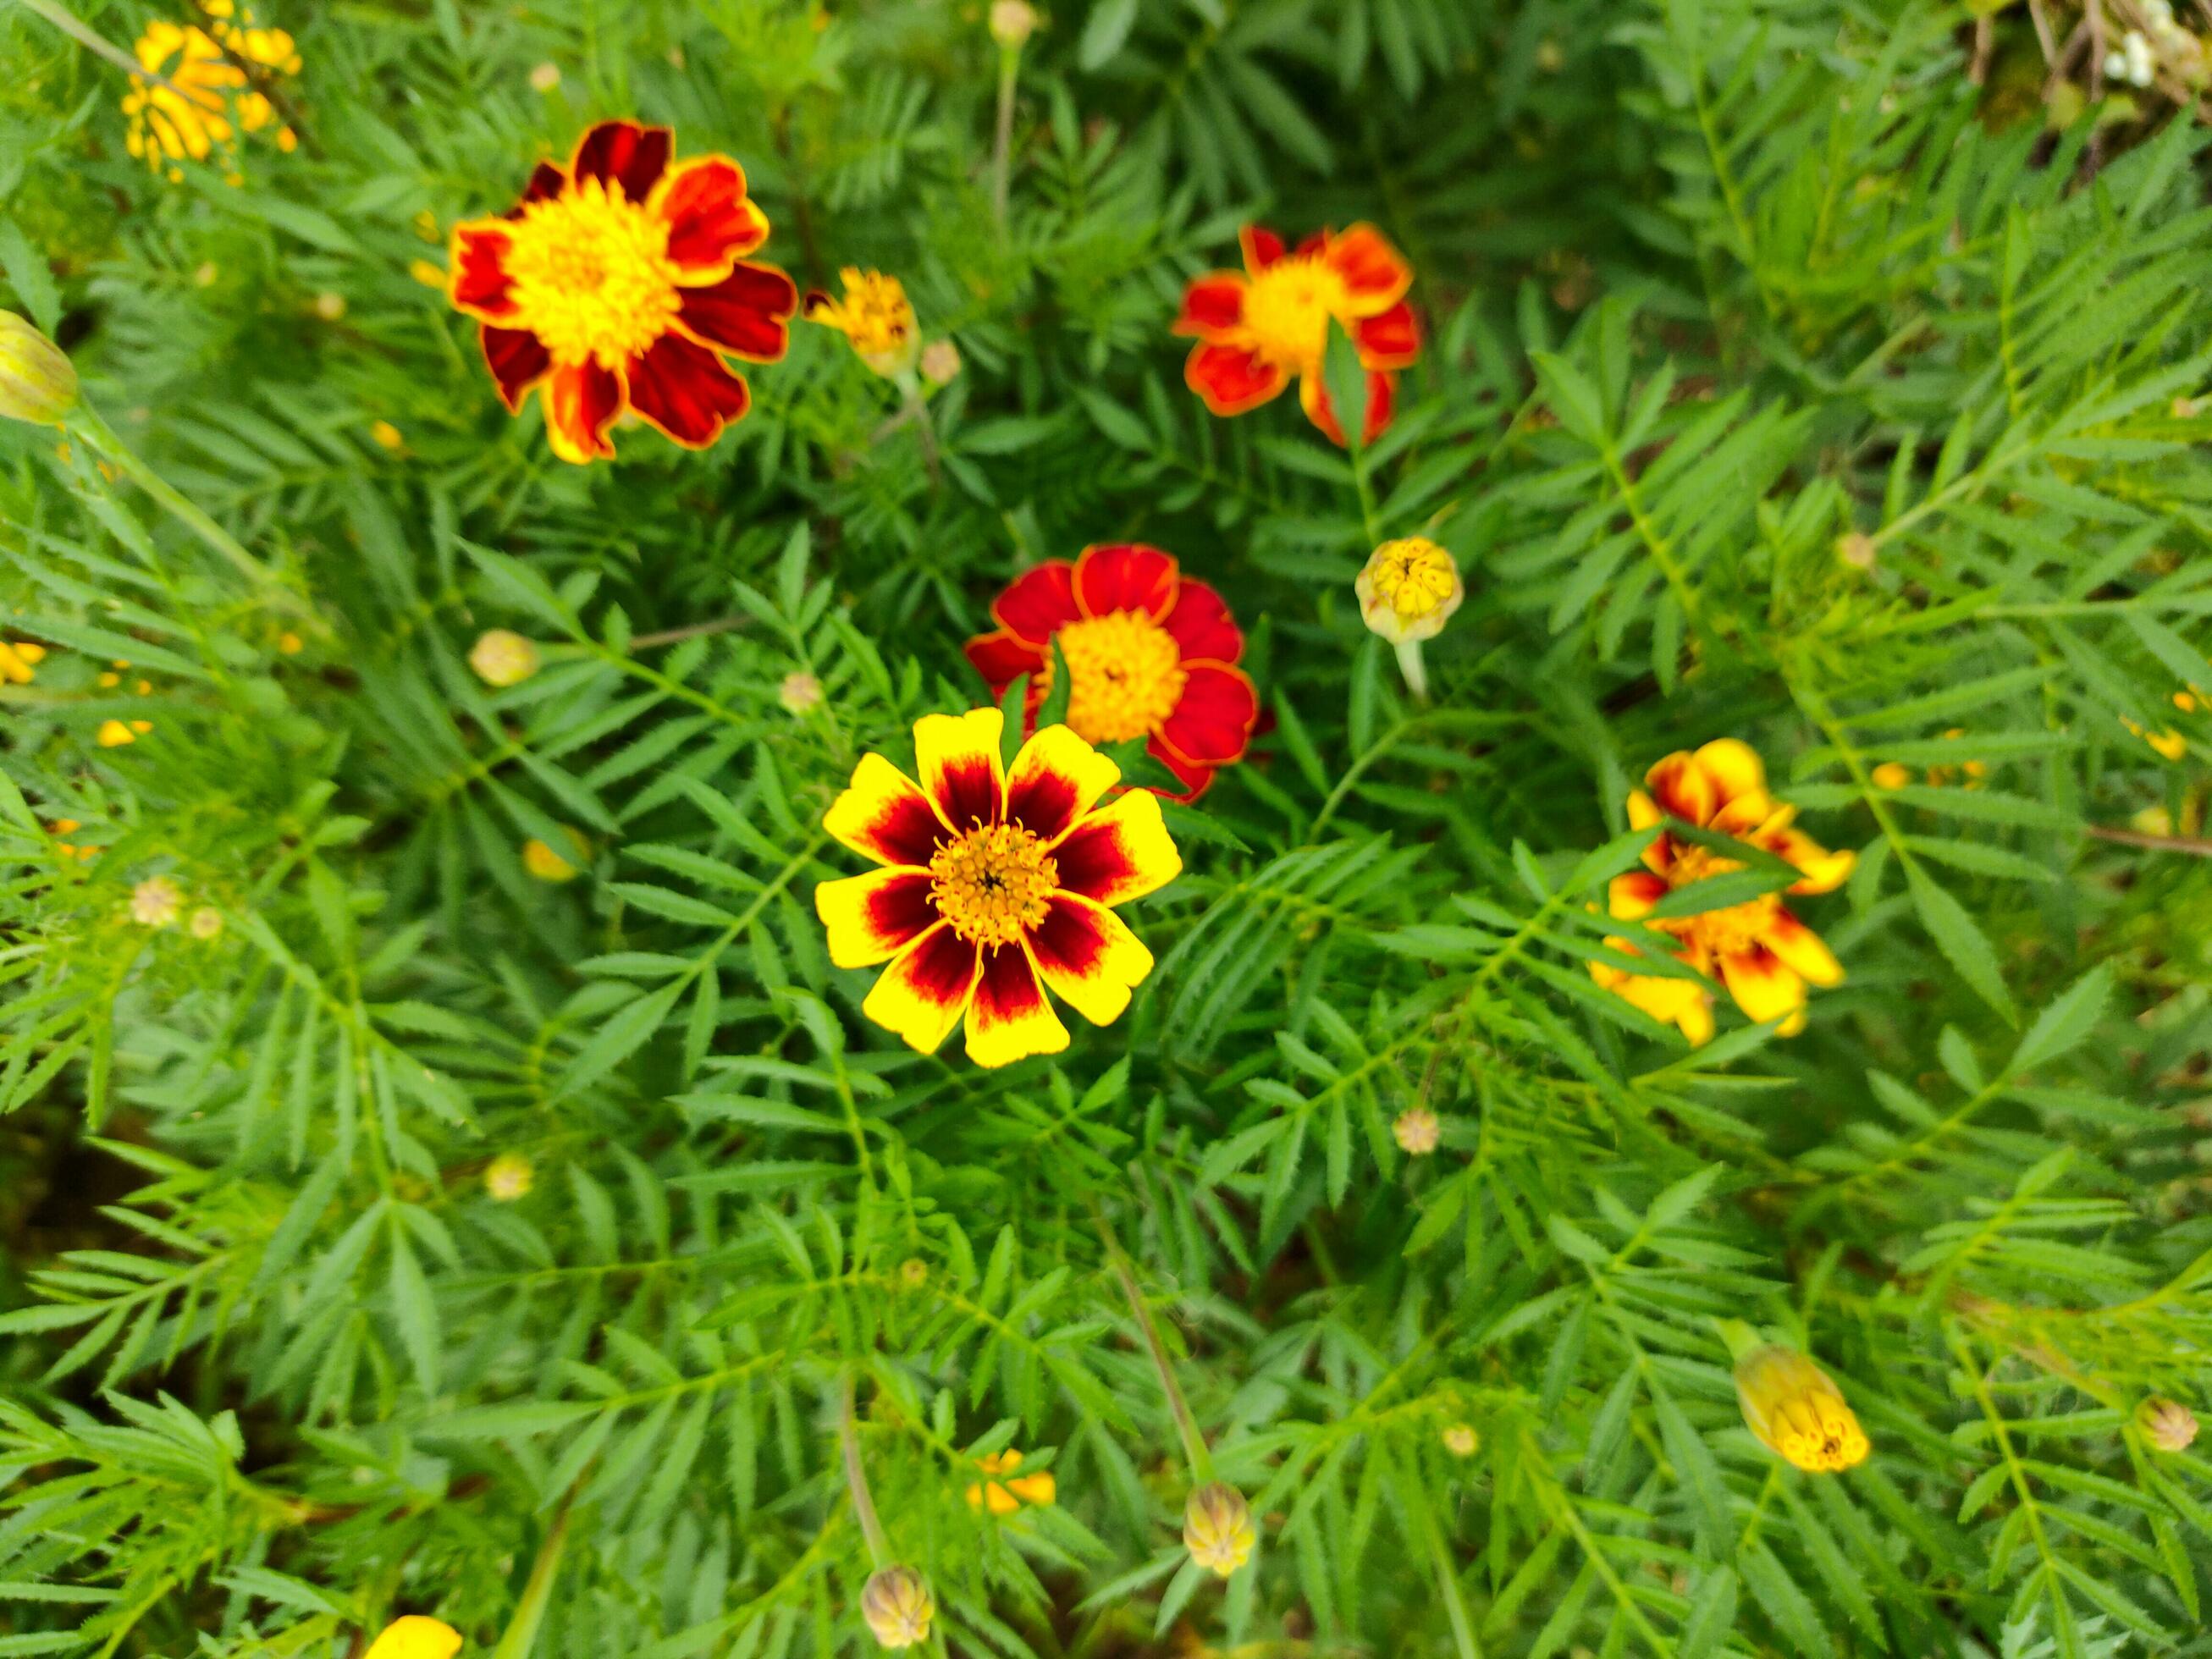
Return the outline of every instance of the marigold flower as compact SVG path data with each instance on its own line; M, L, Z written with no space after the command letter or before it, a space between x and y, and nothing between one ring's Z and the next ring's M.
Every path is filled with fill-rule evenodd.
M556 884L569 881L580 873L579 862L589 857L589 847L584 837L571 827L564 827L566 836L574 850L573 859L556 851L543 840L532 837L526 842L520 852L527 873L542 881Z
M28 684L35 678L35 667L47 654L44 647L32 641L0 640L0 678L15 684Z
M440 1620L419 1615L407 1615L389 1625L369 1648L364 1659L452 1659L464 1644L459 1632Z
M1887 790L1893 790L1905 787L1911 781L1911 773L1909 768L1897 762L1885 762L1875 766L1870 773L1871 780L1876 787Z
M1449 1425L1441 1432L1441 1439L1446 1449L1456 1457L1465 1458L1473 1456L1480 1448L1480 1437L1474 1428L1464 1422Z
M0 417L41 425L61 425L78 399L78 379L70 358L37 327L12 311L0 310Z
M133 726L137 723L127 724L121 720L111 718L103 721L96 731L96 743L104 749L135 744L138 734Z
M370 434L374 441L385 450L397 452L404 447L405 440L400 429L388 421L380 419L372 423Z
M1186 364L1186 382L1217 416L1237 416L1271 401L1297 377L1302 406L1316 425L1340 446L1346 441L1329 403L1322 373L1331 320L1352 338L1368 376L1364 441L1371 441L1388 427L1393 410L1395 371L1411 366L1419 356L1419 331L1407 295L1413 273L1403 258L1374 227L1360 223L1338 235L1324 228L1289 252L1279 235L1251 226L1240 233L1245 272L1212 272L1189 283L1173 332L1199 339Z
M862 1617L880 1645L888 1650L903 1650L927 1642L935 1607L927 1584L919 1573L904 1565L894 1565L877 1571L866 1583L860 1601Z
M889 963L863 1003L863 1013L921 1052L933 1052L964 1017L967 1055L986 1067L1065 1049L1070 1041L1043 986L1100 1026L1120 1017L1154 959L1113 908L1167 884L1182 868L1153 794L1130 790L1100 808L1097 805L1120 780L1120 769L1064 725L1037 732L1006 769L1000 759L1001 714L993 708L958 716L927 715L915 725L919 786L878 754L866 755L823 822L832 837L885 868L818 885L814 896L834 963L848 969Z
M1415 537L1389 541L1376 547L1354 581L1363 620L1370 630L1394 645L1433 638L1464 601L1465 589L1451 553L1426 538Z
M518 1153L506 1152L495 1157L485 1169L483 1180L487 1194L495 1202L512 1202L527 1195L534 1182L534 1170L530 1159Z
M1066 720L1076 735L1094 744L1147 738L1147 750L1185 784L1184 799L1194 799L1209 786L1215 769L1242 759L1259 710L1249 678L1235 666L1243 652L1243 636L1218 593L1205 582L1182 577L1175 557L1147 545L1087 547L1075 562L1050 561L1016 578L990 606L998 629L968 641L965 653L999 698L1016 678L1030 676L1026 720L1032 721L1049 688L1053 643L1057 643L1072 677Z
M2150 1396L2141 1402L2134 1416L2138 1427L2158 1450L2178 1454L2191 1446L2199 1429L2196 1415L2182 1403L2163 1396Z
M538 649L532 640L511 630L498 628L483 632L469 652L469 664L481 679L492 687L504 689L523 683L536 674L541 665Z
M1193 1560L1224 1580L1248 1562L1257 1540L1247 1499L1233 1487L1216 1480L1193 1490L1186 1503L1182 1537Z
M483 356L510 412L540 386L549 440L561 459L580 464L615 453L606 434L619 416L634 412L682 447L704 449L750 407L749 387L723 359L771 363L784 356L797 290L783 271L744 259L764 243L770 228L735 161L714 154L672 166L672 130L611 120L586 131L567 169L540 161L516 208L502 216L459 223L451 233L449 295L454 307L479 321Z
M133 922L152 928L164 929L174 924L181 911L183 895L174 882L164 877L153 877L137 884L132 891L129 910Z
M779 683L778 703L787 714L801 718L820 705L823 696L823 688L817 676L804 670L790 672Z
M1867 1457L1870 1443L1837 1385L1807 1356L1792 1349L1768 1344L1748 1350L1735 1364L1735 1382L1746 1424L1762 1443L1798 1468L1812 1473L1837 1472L1854 1467Z
M302 64L291 35L283 30L252 27L251 14L237 17L231 0L204 0L201 7L212 29L157 20L150 23L135 45L139 66L170 83L137 81L121 103L130 125L125 148L158 171L168 161L188 157L198 162L218 156L231 183L240 181L233 162L234 123L247 134L274 127L278 149L289 152L296 147L296 137L264 92L251 88L246 64L283 76L298 75ZM167 176L180 180L182 170L170 166Z
M1392 1129L1394 1139L1401 1151L1415 1157L1431 1155L1436 1151L1440 1140L1440 1121L1434 1111L1425 1107L1415 1106L1400 1113L1394 1121Z
M891 380L915 368L921 348L915 313L898 277L847 266L839 273L845 296L841 302L818 289L808 293L805 305L805 319L844 334L861 362L878 375Z
M1829 852L1792 825L1796 809L1771 799L1760 758L1744 743L1730 738L1668 756L1650 769L1645 779L1650 792L1632 791L1627 802L1631 827L1646 829L1668 817L1720 833L1774 854L1802 872L1788 893L1808 896L1832 891L1850 875L1856 856L1850 851ZM1771 893L1735 905L1650 923L1681 941L1675 957L1709 976L1717 972L1745 1015L1757 1022L1782 1018L1781 1034L1794 1035L1803 1027L1808 983L1828 988L1842 981L1843 969L1827 946ZM1669 891L1745 866L1662 830L1642 854L1645 868L1614 877L1608 889L1609 915L1620 920L1642 920ZM1714 1030L1711 993L1693 981L1640 975L1595 961L1589 965L1594 980L1658 1019L1676 1024L1692 1044L1706 1042ZM1626 955L1641 954L1628 940L1612 936L1606 945Z
M1049 1470L1024 1476L1013 1474L1024 1460L1023 1452L1009 1449L976 1460L986 1476L1007 1476L968 1486L964 1498L970 1507L985 1507L993 1516L1004 1516L1014 1513L1024 1505L1048 1505L1056 1500L1056 1480Z

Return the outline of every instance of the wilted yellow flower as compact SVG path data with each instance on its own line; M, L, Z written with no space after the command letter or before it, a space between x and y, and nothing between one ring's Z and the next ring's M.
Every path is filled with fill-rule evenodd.
M1868 1456L1869 1442L1835 1382L1803 1353L1777 1345L1765 1345L1749 1349L1735 1364L1735 1382L1746 1424L1760 1442L1798 1468L1809 1472L1837 1472L1854 1467Z
M1871 780L1877 787L1883 789L1897 789L1911 783L1912 775L1909 768L1897 762L1887 762L1879 764L1871 770Z
M0 678L12 684L21 684L31 683L35 677L35 665L45 659L46 648L32 641L0 640Z
M365 1659L452 1659L464 1644L459 1632L441 1620L421 1615L408 1615L389 1625L368 1650Z
M1370 630L1395 645L1425 640L1435 636L1464 600L1465 592L1455 562L1448 550L1425 538L1416 537L1388 541L1376 547L1354 582L1363 620Z
M970 1507L985 1506L992 1515L1002 1516L1013 1513L1024 1504L1037 1505L1052 1504L1056 1499L1056 1480L1048 1470L1022 1477L1014 1474L1024 1462L1024 1453L1010 1449L977 1460L979 1467L987 1476L1007 1476L968 1486L964 1496Z
M471 669L489 685L503 689L525 682L538 672L542 662L534 641L512 630L495 629L482 633L468 655Z
M1447 1450L1455 1456L1464 1458L1473 1456L1480 1448L1480 1436L1470 1425L1462 1422L1448 1425L1441 1431L1441 1438Z
M169 82L137 82L121 105L131 125L125 141L128 151L159 170L166 160L204 161L218 153L231 181L239 180L231 159L234 122L246 133L274 127L280 150L293 150L297 138L265 94L252 88L242 61L281 76L296 75L302 65L291 36L283 30L253 28L250 14L234 21L234 0L201 0L213 31L159 19L149 24L135 46L138 64ZM182 179L181 169L168 167L171 179Z
M920 371L924 380L933 386L943 386L958 376L962 368L962 361L956 345L948 338L929 343L922 350L919 362Z
M526 1195L534 1183L534 1169L529 1159L519 1153L506 1152L496 1156L484 1170L484 1186L489 1197L496 1202L513 1202Z
M807 295L804 313L806 319L845 334L862 364L881 376L893 379L915 368L921 345L915 315L899 278L848 266L840 272L845 295L841 302L817 290Z
M1440 1138L1440 1121L1436 1112L1425 1107L1417 1105L1397 1115L1392 1125L1393 1137L1401 1150L1414 1157L1426 1156L1436 1152Z
M540 880L550 883L564 883L575 878L580 872L578 864L563 856L542 840L534 837L526 841L522 849L522 860L528 873ZM574 828L563 828L579 861L589 857L589 845Z
M374 422L370 429L372 438L380 447L395 452L404 447L405 440L399 428L388 421L380 419Z
M1248 1503L1241 1493L1224 1482L1213 1481L1193 1490L1186 1503L1182 1538L1193 1560L1224 1580L1248 1562L1257 1540Z
M155 877L137 884L133 890L129 910L133 922L157 929L173 926L180 913L183 894L174 883L165 877Z
M823 688L819 680L813 673L805 671L795 671L784 678L779 686L778 701L781 707L793 716L804 716L819 705L823 696Z
M2150 1396L2140 1403L2134 1416L2137 1426L2157 1449L2166 1453L2179 1453L2190 1448L2199 1429L2195 1413L2179 1402L2163 1396Z
M220 935L223 927L223 919L221 912L211 906L201 906L194 911L189 921L188 928L193 938L205 941Z
M887 1650L902 1650L927 1641L935 1607L928 1587L920 1574L905 1565L893 1565L876 1571L866 1583L860 1602L863 1619L880 1644Z
M1003 48L1012 50L1020 48L1034 32L1037 23L1036 12L1025 0L994 0L988 11L988 27L993 40Z
M0 417L42 425L60 425L75 406L78 397L77 375L68 356L40 330L14 312L0 310Z

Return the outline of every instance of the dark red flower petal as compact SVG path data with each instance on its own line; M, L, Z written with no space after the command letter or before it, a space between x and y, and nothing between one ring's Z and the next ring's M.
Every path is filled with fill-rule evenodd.
M1191 281L1184 292L1182 310L1171 331L1178 334L1200 334L1235 327L1242 321L1244 301L1249 285L1243 275L1216 271Z
M1244 641L1224 600L1213 588L1203 582L1187 578L1182 580L1174 604L1162 623L1163 629L1176 641L1182 659L1207 659L1233 664L1239 659Z
M508 232L495 225L484 223L456 227L453 240L453 270L450 281L450 296L455 305L483 320L508 317L515 309L505 261L513 242Z
M1363 364L1371 369L1405 368L1413 362L1419 355L1419 341L1418 325L1410 302L1402 300L1386 311L1355 324L1354 337Z
M995 699L1016 679L1041 672L1046 659L1043 650L1024 641L1007 629L970 638L964 647L965 655L989 686Z
M1239 233L1240 243L1248 270L1255 275L1283 258L1285 252L1284 241L1277 234L1259 226L1246 226Z
M494 377L501 399L510 413L517 412L531 389L551 370L550 355L535 334L525 330L507 330L483 324L480 328L480 345L486 363Z
M557 198L566 190L569 183L568 175L551 162L541 161L535 167L526 186L516 206L504 217L519 218L524 208L534 202Z
M735 161L712 155L685 162L671 175L653 210L670 225L667 256L688 274L681 280L694 281L713 277L729 269L733 261L758 249L769 231L765 216L747 198L745 177Z
M558 456L572 463L582 464L614 455L614 449L605 434L624 407L622 378L589 361L580 366L556 368L545 383L542 399L550 442Z
M1075 599L1085 616L1102 617L1121 611L1136 611L1158 621L1173 604L1178 579L1176 559L1159 550L1142 544L1109 544L1085 548L1075 564L1073 580Z
M788 346L787 322L799 303L795 286L787 274L770 267L738 264L723 281L705 287L680 289L678 319L702 339L750 361L769 363L781 359Z
M1073 565L1068 561L1048 561L1013 580L990 608L994 619L1024 641L1042 647L1060 628L1081 618L1082 613L1073 596Z
M1251 681L1239 670L1203 661L1187 665L1185 683L1177 706L1163 724L1158 735L1179 755L1197 763L1216 765L1234 762L1243 755L1259 709Z
M1280 393L1288 382L1288 373L1248 347L1206 341L1194 348L1186 363L1186 384L1202 399L1210 411L1218 416L1236 416L1261 405Z
M749 392L744 380L731 372L713 351L677 334L665 334L628 365L631 407L679 445L699 449L712 444L726 423L742 418L749 406Z
M642 204L666 167L672 151L672 132L669 128L647 126L628 121L617 120L600 123L586 131L578 145L570 174L577 182L594 178L619 185L628 200Z
M1172 772L1184 786L1182 792L1169 796L1187 804L1194 801L1203 794L1213 781L1216 768L1181 757L1157 736L1147 741L1146 752Z

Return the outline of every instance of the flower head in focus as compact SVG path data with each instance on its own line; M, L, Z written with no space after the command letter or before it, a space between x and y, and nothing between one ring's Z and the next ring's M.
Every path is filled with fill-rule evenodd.
M183 894L175 883L164 877L153 877L137 884L132 890L129 910L133 922L152 928L161 929L173 926L181 913Z
M1431 639L1439 633L1463 601L1466 592L1455 562L1448 550L1425 538L1415 537L1388 541L1376 547L1354 581L1363 620L1370 630L1394 645Z
M1028 675L1030 720L1050 689L1053 645L1057 644L1071 678L1066 719L1076 735L1094 744L1147 738L1147 751L1183 781L1185 800L1203 793L1218 769L1243 758L1259 709L1250 678L1237 667L1244 637L1218 593L1206 583L1182 576L1176 558L1157 549L1134 544L1088 547L1075 561L1053 560L1024 573L1004 590L990 608L997 629L969 640L965 653L998 699L1016 679Z
M296 147L296 136L264 93L252 86L246 64L270 76L297 76L302 64L292 38L286 31L254 27L250 14L238 15L232 0L204 0L200 8L210 27L155 20L136 42L135 56L141 67L170 84L140 79L123 100L122 108L130 123L125 148L158 170L176 160L220 161L230 183L240 182L235 164L234 128L252 134L273 128L279 149L289 152ZM181 180L181 168L167 166L169 178Z
M919 1573L904 1565L892 1565L876 1571L865 1584L860 1604L863 1619L882 1648L896 1651L927 1642L935 1608L927 1584Z
M1773 854L1802 872L1788 893L1811 896L1832 891L1850 874L1855 854L1827 851L1793 825L1795 808L1775 802L1767 793L1763 763L1747 745L1735 739L1721 739L1662 759L1646 774L1648 791L1632 791L1627 802L1631 828L1646 829L1669 818L1725 836ZM1718 975L1743 1012L1755 1022L1780 1018L1783 1036L1802 1030L1808 985L1831 987L1842 981L1843 970L1826 945L1782 903L1782 895L1769 893L1724 908L1655 920L1647 924L1680 941L1675 957L1706 975ZM1668 892L1745 866L1663 829L1642 854L1644 868L1614 877L1608 888L1608 913L1616 920L1643 921ZM1714 1029L1711 994L1696 981L1641 975L1592 961L1592 977L1656 1018L1676 1024L1692 1044L1708 1041ZM1611 936L1607 946L1629 955L1641 954L1627 939Z
M1740 1404L1747 1425L1762 1443L1796 1468L1812 1473L1837 1472L1854 1467L1868 1456L1870 1443L1836 1384L1809 1358L1795 1350L1771 1344L1752 1347L1736 1361L1734 1376Z
M1361 223L1342 233L1317 232L1291 252L1272 231L1248 227L1241 234L1245 271L1210 273L1189 283L1173 331L1199 340L1186 363L1186 382L1216 416L1241 415L1273 399L1297 378L1303 407L1314 423L1340 446L1346 441L1323 383L1322 369L1331 321L1352 337L1367 375L1367 408L1363 441L1373 441L1391 420L1396 371L1413 365L1419 353L1419 331L1407 295L1413 273L1402 257L1375 228Z
M538 649L532 640L511 630L496 628L482 633L470 651L468 660L474 672L487 684L502 690L530 679L542 666Z
M1186 1502L1182 1537L1191 1557L1198 1565L1224 1580L1247 1563L1256 1543L1256 1533L1246 1498L1234 1488L1218 1480L1194 1488Z
M1120 780L1119 768L1064 725L1044 728L1025 743L1009 769L1000 761L1001 714L987 708L961 716L927 715L915 727L920 785L878 754L866 754L823 821L832 837L884 868L819 884L814 896L833 963L844 969L887 964L861 1006L864 1014L924 1054L936 1050L955 1026L964 1023L968 1057L985 1067L1066 1049L1070 1039L1044 988L1102 1026L1121 1017L1154 960L1113 908L1167 884L1182 868L1154 794L1130 790L1101 808L1097 805Z
M79 391L77 374L68 356L33 324L12 311L0 310L0 417L40 425L60 425L76 404Z
M420 1615L407 1615L391 1623L369 1647L363 1659L452 1659L464 1644L459 1632L440 1620Z
M844 334L860 361L873 373L891 380L915 368L921 347L915 313L898 277L848 266L839 272L844 295L841 301L817 289L807 294L804 313L806 319Z
M541 161L516 207L502 216L456 224L451 236L449 296L454 307L479 322L482 352L507 408L517 412L533 389L540 392L549 441L560 458L578 465L615 453L607 433L619 416L632 412L684 448L705 448L750 407L748 386L724 358L771 363L784 356L797 289L783 271L744 259L765 242L770 229L735 161L714 154L673 164L671 130L610 120L586 131L566 169Z
M1048 1505L1056 1500L1056 1480L1049 1470L1024 1476L1017 1474L1024 1461L1024 1454L1012 1448L976 1460L986 1480L968 1486L964 1497L970 1507L984 1507L995 1516L1010 1516L1024 1505Z

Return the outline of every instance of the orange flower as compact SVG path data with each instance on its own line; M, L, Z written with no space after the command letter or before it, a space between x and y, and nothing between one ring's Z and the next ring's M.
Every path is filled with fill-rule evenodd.
M1287 253L1279 236L1251 226L1240 234L1246 272L1212 272L1189 283L1173 331L1199 339L1186 364L1186 382L1215 415L1236 416L1270 401L1297 376L1302 405L1315 424L1340 446L1346 441L1329 404L1322 371L1331 319L1353 339L1368 374L1368 404L1364 441L1373 441L1392 418L1395 370L1409 367L1419 357L1419 333L1407 294L1413 273L1402 257L1374 227L1360 223L1338 235L1324 228Z
M985 1507L994 1517L1014 1514L1022 1505L1048 1505L1056 1500L1056 1480L1049 1470L1024 1476L1015 1474L1024 1461L1024 1453L1010 1449L977 1460L979 1469L990 1480L968 1486L964 1496L969 1507Z
M1119 768L1065 726L1048 726L1025 742L1009 769L1001 762L1002 715L993 708L958 716L927 715L915 726L920 786L878 754L865 754L823 825L841 843L886 868L817 885L814 896L833 963L849 969L889 963L862 1005L862 1012L923 1053L933 1052L964 1017L968 1057L985 1067L1066 1049L1070 1037L1042 988L1044 985L1100 1026L1117 1019L1154 963L1151 953L1112 909L1168 884L1182 868L1154 794L1132 790L1093 810L1120 780Z
M1766 791L1763 763L1748 746L1736 739L1722 739L1665 757L1646 774L1650 793L1632 791L1627 802L1631 827L1645 829L1668 818L1723 835L1776 854L1802 873L1788 892L1808 896L1834 890L1856 864L1853 852L1829 852L1792 825L1795 808L1775 802ZM1828 988L1842 981L1843 969L1825 944L1782 903L1780 895L1771 894L1701 914L1658 919L1649 925L1681 941L1676 958L1710 976L1717 971L1741 1009L1755 1022L1781 1018L1783 1036L1802 1030L1808 983ZM1614 877L1608 889L1609 915L1620 920L1643 920L1672 890L1747 866L1663 830L1642 855L1646 868ZM1708 1041L1714 1030L1711 994L1693 981L1634 975L1601 963L1589 966L1596 981L1657 1018L1677 1025L1692 1044ZM1607 938L1607 945L1631 956L1641 953L1625 939Z
M1087 547L1075 562L1051 561L1023 574L1004 590L990 609L999 629L969 640L966 654L998 698L1016 678L1030 676L1028 718L1031 722L1048 688L1052 642L1057 641L1072 677L1066 724L1087 743L1106 744L1146 737L1148 751L1182 780L1188 800L1205 792L1216 769L1243 758L1258 711L1253 684L1237 667L1243 637L1219 594L1204 582L1182 578L1173 556L1146 545Z
M757 363L781 360L799 296L783 271L741 258L763 246L770 229L735 161L712 154L671 167L672 130L611 120L587 131L567 170L540 161L517 208L500 217L457 224L451 236L449 294L453 306L481 322L481 349L509 410L540 386L550 442L561 458L579 464L615 453L606 433L619 416L634 412L684 447L705 448L750 407L747 383L725 363L724 354Z

